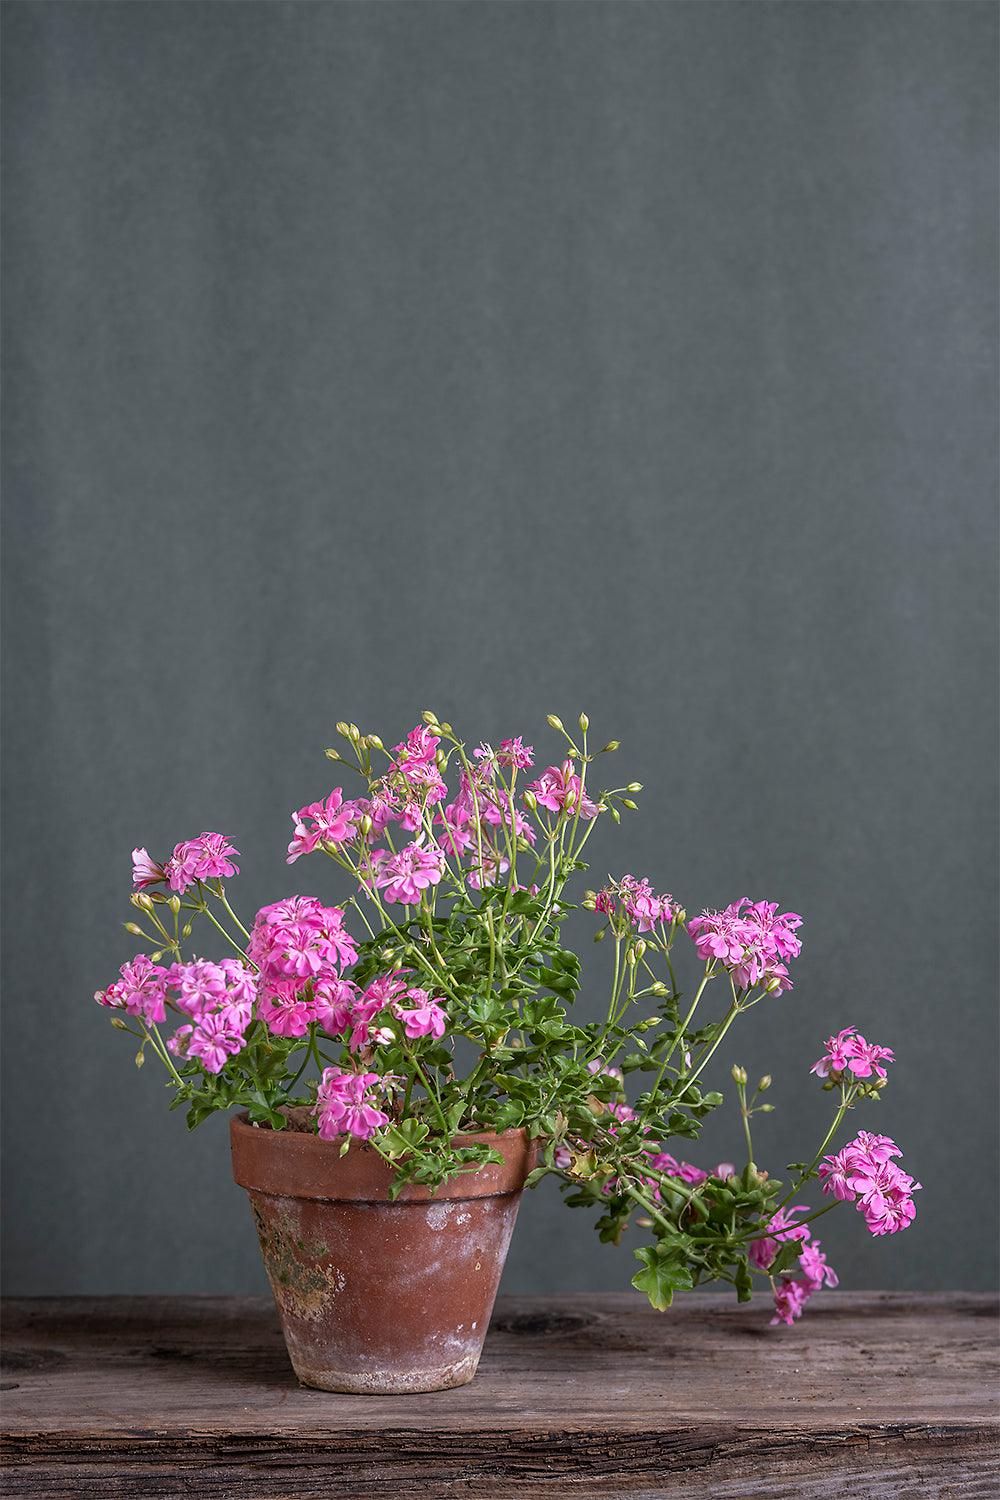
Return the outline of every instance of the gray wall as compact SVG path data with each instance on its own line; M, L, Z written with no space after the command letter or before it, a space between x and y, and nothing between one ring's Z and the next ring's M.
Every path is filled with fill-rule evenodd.
M130 847L160 851L205 826L232 831L245 854L244 911L298 888L336 894L324 868L283 865L289 810L330 787L323 751L340 716L395 737L429 704L479 738L520 731L542 743L544 713L589 710L597 734L623 740L621 767L647 784L644 817L592 840L596 871L645 871L694 909L748 892L779 899L807 916L795 991L747 1019L732 1055L776 1079L758 1153L776 1171L818 1139L826 1103L807 1071L826 1032L851 1021L899 1050L888 1098L856 1123L896 1134L924 1187L916 1227L896 1240L872 1241L849 1211L826 1219L823 1241L849 1286L984 1287L993 1282L995 1034L993 347L996 10L992 4L6 4L7 416L7 1272L10 1291L241 1290L263 1285L247 1210L229 1179L224 1121L192 1136L89 998L126 957ZM543 1190L526 1203L506 1286L525 1289L624 1287L634 1267ZM608 957L580 933L589 967L584 1009L600 1006ZM739 1149L731 1102L699 1159Z

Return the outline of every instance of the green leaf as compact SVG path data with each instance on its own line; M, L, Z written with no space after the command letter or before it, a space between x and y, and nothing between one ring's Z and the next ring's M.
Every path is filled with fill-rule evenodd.
M693 1284L691 1270L679 1246L675 1242L664 1249L659 1245L637 1249L634 1253L644 1266L632 1279L632 1286L644 1293L655 1310L666 1310L672 1303L674 1290L691 1289Z

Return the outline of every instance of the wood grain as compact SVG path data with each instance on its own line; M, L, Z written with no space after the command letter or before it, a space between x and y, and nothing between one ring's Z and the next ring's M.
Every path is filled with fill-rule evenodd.
M999 1493L997 1390L997 1304L993 1298L955 1294L928 1296L827 1293L813 1303L806 1320L791 1330L769 1328L761 1302L745 1308L713 1295L682 1298L668 1314L654 1314L637 1294L500 1299L476 1382L458 1391L403 1397L336 1396L299 1387L291 1373L272 1305L260 1298L25 1299L6 1304L3 1377L4 1495L39 1497L296 1497L473 1497L660 1496L820 1500L824 1497L956 1497L994 1500Z

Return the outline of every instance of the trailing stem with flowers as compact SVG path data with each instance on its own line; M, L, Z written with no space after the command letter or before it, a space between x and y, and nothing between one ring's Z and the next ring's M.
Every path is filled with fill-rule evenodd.
M746 1160L703 1169L679 1158L675 1142L693 1140L723 1096L703 1088L704 1073L738 1018L791 989L790 966L799 955L801 918L768 901L743 899L691 918L675 898L628 874L583 894L580 902L601 922L594 936L610 950L610 991L603 1019L578 1025L570 1013L580 985L581 960L561 939L570 882L587 868L582 855L598 819L635 810L639 783L595 787L595 777L618 743L591 751L587 716L571 734L554 715L548 722L564 743L553 763L539 770L521 737L471 749L431 712L394 748L348 724L337 725L344 747L326 754L358 775L357 796L338 788L295 813L286 862L325 857L347 877L347 895L335 904L297 893L263 908L247 928L226 893L240 855L226 835L208 832L179 844L163 864L135 849L132 935L146 946L96 998L139 1044L136 1063L155 1054L192 1128L216 1110L240 1109L263 1128L311 1128L341 1150L373 1150L393 1166L396 1190L410 1182L433 1187L499 1157L471 1134L523 1129L538 1143L532 1182L554 1175L570 1206L592 1208L601 1240L618 1243L631 1224L648 1233L633 1281L657 1309L668 1306L675 1291L722 1279L747 1301L756 1277L766 1278L775 1297L775 1322L792 1323L814 1291L838 1282L813 1234L814 1221L842 1201L855 1205L873 1236L896 1233L912 1222L917 1183L901 1169L893 1140L862 1130L833 1155L833 1140L855 1105L880 1097L893 1054L850 1027L829 1038L813 1070L836 1103L831 1127L810 1160L793 1164L788 1187L756 1165L751 1121L769 1108L766 1077L750 1093L745 1069L732 1067ZM197 956L188 948L195 928L225 947L217 959ZM681 983L678 944L698 966L694 984ZM812 1181L830 1201L816 1208L797 1200Z

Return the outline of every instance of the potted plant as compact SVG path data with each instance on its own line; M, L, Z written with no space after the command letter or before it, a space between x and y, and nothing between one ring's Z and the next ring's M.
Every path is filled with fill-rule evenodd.
M336 904L298 894L264 907L247 928L231 906L225 883L239 871L230 838L209 831L179 844L163 864L135 849L132 935L146 946L96 998L139 1044L136 1064L155 1054L192 1129L216 1110L236 1111L230 1124L235 1180L247 1189L294 1369L303 1383L338 1391L418 1391L461 1385L474 1377L523 1187L555 1175L569 1206L593 1209L600 1239L618 1244L631 1225L646 1233L633 1283L661 1310L678 1290L725 1280L744 1302L759 1277L775 1295L774 1322L793 1323L811 1294L838 1281L813 1233L813 1222L841 1201L855 1204L873 1235L896 1233L912 1221L914 1183L890 1138L861 1131L834 1155L831 1142L854 1104L880 1095L893 1054L848 1028L831 1037L814 1069L836 1104L832 1125L811 1159L792 1165L789 1186L757 1167L750 1128L771 1079L749 1090L745 1069L732 1067L746 1162L700 1167L678 1158L670 1145L693 1140L722 1095L704 1088L704 1072L739 1017L790 989L802 918L769 902L744 899L689 919L678 900L627 874L581 896L611 957L607 1014L583 1025L571 1019L582 965L561 939L570 882L587 868L582 857L598 819L635 811L638 783L594 789L596 773L618 743L591 752L587 716L571 734L555 715L548 722L564 744L543 770L519 737L472 749L431 712L393 749L349 723L336 726L345 748L325 752L358 775L357 797L339 787L295 813L287 861L324 856L346 875L346 895ZM195 956L188 947L195 927L223 948L215 959ZM814 1179L829 1202L811 1209L797 1199ZM688 983L677 945L685 946L696 977Z

